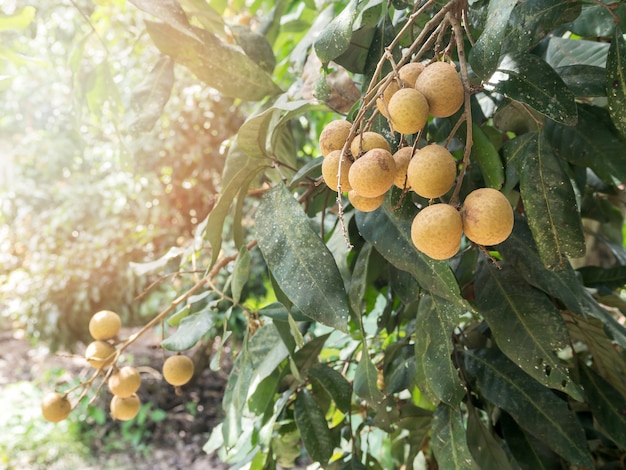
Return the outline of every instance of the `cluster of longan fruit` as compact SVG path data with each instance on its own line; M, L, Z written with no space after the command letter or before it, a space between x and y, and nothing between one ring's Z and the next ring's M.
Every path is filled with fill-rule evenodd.
M96 370L98 374L104 374L108 389L112 396L110 403L110 412L113 419L124 421L134 418L139 412L141 402L137 394L142 381L139 369L129 365L118 367L117 362L119 355L116 341L122 325L120 316L115 312L108 310L102 310L92 316L89 323L89 331L94 341L86 347L84 355L87 364ZM184 385L191 379L194 372L194 363L189 357L178 354L169 357L164 361L162 373L166 382L177 387ZM72 406L67 393L51 392L44 397L41 404L42 415L47 421L58 422L67 418L72 410Z
M461 209L445 203L433 203L452 189L457 177L457 163L446 147L432 143L419 149L404 145L392 154L391 145L383 135L370 131L359 132L347 145L354 125L347 120L334 120L324 127L319 138L320 151L324 158L322 164L322 176L328 187L335 191L347 193L348 199L355 209L365 212L373 211L382 205L387 191L394 185L404 190L412 191L432 202L415 216L411 230L411 238L417 248L433 259L448 259L458 252L463 234L470 240L479 245L491 246L502 242L510 235L513 225L513 211L506 197L496 189L482 188L474 191L467 196ZM427 66L419 63L410 63L401 67L380 83L385 85L376 101L377 110L386 117L392 130L405 135L418 133L423 129L429 117L450 117L460 109L465 99L464 86L454 66L445 62L435 62Z

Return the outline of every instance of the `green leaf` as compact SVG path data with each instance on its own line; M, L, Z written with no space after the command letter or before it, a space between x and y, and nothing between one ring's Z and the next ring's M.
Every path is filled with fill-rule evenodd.
M555 68L555 70L563 80L566 85L577 98L600 97L606 96L606 76L605 69L600 67L581 64L575 65L568 65ZM580 107L579 109L579 123L580 121Z
M352 388L350 384L342 374L326 364L318 363L309 369L309 377L325 389L334 401L338 409L345 413L349 412L351 406Z
M472 121L472 132L473 144L471 150L471 157L479 166L485 182L485 186L499 190L502 186L504 182L504 167L500 155L491 141L479 125Z
M244 51L248 57L256 63L269 74L271 74L276 64L275 56L271 46L264 35L252 30L248 27L239 25L231 25L230 29L237 43Z
M606 84L607 88L608 106L608 110L615 126L623 138L626 138L626 41L619 26L615 26L615 30L608 53L606 68L607 72Z
M355 393L372 407L376 407L382 404L385 398L382 392L377 386L378 376L378 371L365 351L364 351L358 364L355 372L353 385Z
M503 39L507 31L509 21L509 17L516 4L516 0L495 0L489 2L486 22L483 31L477 40L469 55L469 61L473 71L479 76L484 79L488 79L496 69L500 57L500 53Z
M365 300L365 295L368 284L368 267L373 250L373 246L369 243L366 243L359 252L357 259L355 263L350 282L349 293L348 291L351 308L353 312L360 318L362 313L363 307Z
M197 28L192 28L197 39L173 27L169 24L146 21L146 26L152 40L162 53L169 55L176 62L186 67L208 85L216 89L226 96L252 101L258 101L269 95L274 95L282 92L264 70L238 49L223 42L214 35L204 30Z
M626 398L611 386L612 385L584 364L580 364L581 378L581 383L584 387L587 400L595 419L598 423L601 429L619 446L623 449L626 448Z
M255 220L256 224L258 244L269 268L281 288L294 304L306 315L314 320L331 327L346 331L349 312L343 281L332 255L317 233L313 231L301 207L285 186L281 184L265 194L258 208Z
M611 290L622 288L626 285L626 266L617 266L610 268L604 268L597 266L585 266L576 270L582 275L584 285L594 287L601 285L606 287Z
M512 417L508 413L501 411L500 416L499 423L509 450L514 457L516 462L524 470L552 470L561 466L561 462L557 455L553 452L538 439L522 430Z
M456 303L460 307L466 304L460 296L460 290L457 282L447 262L431 260L417 250L410 237L411 220L400 219L396 214L386 203L375 211L367 213L357 211L355 217L358 229L362 236L375 247L380 254L398 269L411 273L421 287L433 294Z
M397 343L398 344L388 346L386 350L384 366L385 392L395 394L404 390L411 389L414 383L416 365L415 350L414 346L409 344Z
M320 463L325 466L333 453L335 445L325 417L324 413L310 393L305 387L299 391L296 397L294 408L294 418L305 448L311 459Z
M552 37L548 39L547 49L545 55L546 62L555 68L574 65L585 65L605 68L609 44L595 41L574 39L559 37Z
M510 265L506 264L499 269L491 264L484 262L479 265L475 283L477 305L492 331L493 338L500 349L514 362L537 381L549 387L564 391L576 399L582 402L582 390L571 380L568 370L561 363L557 355L559 351L569 345L569 335L564 322L551 300L545 293L529 285Z
M559 398L550 390L534 380L498 351L493 349L484 349L473 352L464 353L467 372L476 378L478 390L485 398L509 413L522 428L544 442L565 459L572 463L583 466L594 467L583 429L574 412L569 409L566 401Z
M575 125L577 120L577 110L574 96L558 74L544 61L535 55L527 54L507 55L503 57L494 74L485 85L488 90L503 94L509 98L526 104L551 119L566 125Z
M201 311L190 315L182 319L176 331L171 335L161 342L161 346L170 351L182 351L187 350L194 346L201 338L213 328L215 313L210 309L205 309Z
M350 44L353 23L356 17L358 2L357 0L351 0L341 13L334 18L319 35L314 44L315 52L324 65L326 65L347 50Z
M231 283L231 287L233 302L235 304L239 303L240 297L244 286L248 280L250 273L251 258L250 253L245 246L242 246L239 251L239 255L233 267L233 271Z
M531 230L544 263L550 268L559 268L568 262L566 256L575 257L585 255L585 242L582 230L582 224L571 182L544 136L542 132L524 141L523 158L519 159L520 191Z
M424 296L420 301L418 308L416 323L415 355L417 363L415 380L419 388L430 396L431 402L440 400L456 408L465 393L452 357L454 349L452 343L451 335L458 322L460 314L464 313L453 303L435 296Z
M467 444L472 455L476 463L481 470L514 470L506 454L502 440L497 437L496 433L481 422L478 411L473 407L469 409L467 424Z
M478 469L467 446L466 434L460 410L452 407L444 403L440 403L434 411L432 422L432 436L430 443L439 468L444 469L462 469L467 470Z
M17 30L22 30L27 28L31 24L35 17L37 9L32 6L25 6L20 10L10 15L0 15L0 31Z
M580 16L568 26L574 34L585 37L609 37L613 34L615 26L614 14L621 18L622 22L626 21L626 5L622 4L617 7L617 2L605 2L608 4L583 4L582 10ZM611 8L607 5L611 3Z
M134 133L149 132L161 116L164 108L169 99L174 81L174 63L168 56L162 56L141 83L133 90L130 101L130 108L127 115L129 124L129 130Z

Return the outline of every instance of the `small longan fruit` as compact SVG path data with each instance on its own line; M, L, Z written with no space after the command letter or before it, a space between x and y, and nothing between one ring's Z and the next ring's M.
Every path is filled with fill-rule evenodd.
M326 125L320 134L319 141L319 146L321 154L325 157L333 150L341 150L345 144L350 132L352 125L350 122L343 120L333 120Z
M416 62L411 62L404 65L398 70L398 74L400 79L406 87L407 86L413 88L418 77L425 68L423 64Z
M365 153L370 150L377 148L386 150L391 153L391 148L389 142L379 133L371 131L366 131L356 136L352 141L350 146L350 150L353 156L356 157Z
M41 403L41 411L43 416L47 421L55 423L66 419L69 415L72 409L70 401L65 395L55 392L51 392L44 396Z
M449 117L458 111L464 102L465 97L463 84L454 66L445 62L435 62L425 67L415 82L415 88L425 96L429 104L429 111L432 116L437 117Z
M94 368L99 369L109 366L114 360L115 347L106 341L97 340L90 343L85 350L85 357L88 363Z
M422 129L428 120L429 110L429 103L421 92L412 88L403 88L395 93L391 98L388 105L388 109L389 119L394 130L403 134L413 134Z
M463 223L463 230L468 239L479 245L490 246L499 244L508 238L512 231L514 223L514 216L512 207L507 198L500 192L491 188L481 188L473 191L465 198L461 212Z
M385 197L385 193L378 196L370 198L362 196L354 190L348 191L348 199L354 208L362 212L371 212L379 208L383 204Z
M411 160L413 153L413 148L409 146L398 149L393 155L395 163L396 169L396 176L394 180L394 185L401 189L405 188L410 189L410 185L408 181L407 174L408 166Z
M342 150L334 150L325 157L322 163L322 176L327 186L334 191L338 191L338 174L341 161L341 175L340 173L341 189L342 193L351 189L348 176L352 161L347 156L341 157Z
M419 251L436 260L442 260L447 259L455 255L459 251L463 229L461 216L458 210L449 204L440 203L428 206L421 210L414 218L411 228L411 237L414 244Z
M393 184L396 174L396 169L394 160L390 152L384 149L376 148L369 151L356 160L349 169L349 181L352 188L361 196L370 198L377 197L385 193Z
M125 366L111 374L107 382L109 390L113 395L123 398L133 395L139 388L141 384L141 377L139 371L135 368L131 366Z
M388 110L388 104L391 98L401 87L397 79L395 77L388 85L383 92L381 97L376 100L376 106L379 111L383 116L388 117L387 108ZM388 78L390 74L385 78Z
M188 356L182 355L175 355L166 359L163 365L163 377L168 383L174 386L182 386L191 380L194 372L194 363Z
M89 324L89 331L92 337L97 340L106 340L114 338L120 331L122 322L118 314L112 311L107 310L103 310L94 314L91 318Z
M439 197L446 193L454 184L456 177L456 164L454 159L450 152L444 147L437 144L430 144L418 150L413 157L410 162L407 169L407 178L410 188L419 195L426 198L434 198Z
M110 409L111 415L115 420L126 421L134 418L138 414L141 404L139 397L135 394L125 397L113 396L110 403Z

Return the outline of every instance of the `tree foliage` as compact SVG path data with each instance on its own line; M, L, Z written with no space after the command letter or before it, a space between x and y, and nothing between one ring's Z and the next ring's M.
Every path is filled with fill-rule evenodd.
M256 3L180 0L130 1L143 19L132 26L158 50L150 63L135 64L146 78L134 95L145 105L128 108L134 127L146 127L166 109L170 87L189 71L202 86L235 100L248 116L228 141L216 201L197 229L191 249L181 253L181 272L200 266L206 273L191 290L182 291L169 324L179 329L163 343L170 350L186 349L214 330L214 318L225 318L221 344L231 338L228 319L242 311L249 321L235 359L223 402L225 419L213 432L205 448L239 469L292 465L302 449L324 468L423 468L425 464L447 468L519 468L600 467L620 461L626 449L626 332L624 325L624 184L626 180L626 41L619 25L626 17L626 8L621 3L550 0L513 1L351 1L323 4L285 1ZM330 191L320 178L321 159L316 141L324 124L340 114L353 124L354 133L363 126L382 132L393 146L438 142L452 150L461 170L455 191L441 198L457 202L475 188L492 187L506 195L516 212L513 234L493 248L477 246L464 239L460 252L449 261L434 261L414 248L410 234L411 219L428 201L394 187L380 208L367 214L354 209L344 196ZM386 74L409 61L427 62L443 59L457 63L466 89L465 107L450 118L431 118L423 133L403 137L393 133L372 106ZM113 105L115 92L85 98L95 109ZM142 269L159 271L173 257L171 252ZM105 66L93 69L95 83L109 83ZM264 296L245 288L262 278ZM218 368L221 349L212 363Z

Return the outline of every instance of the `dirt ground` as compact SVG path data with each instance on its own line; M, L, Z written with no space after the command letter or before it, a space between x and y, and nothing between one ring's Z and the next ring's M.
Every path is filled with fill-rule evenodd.
M159 371L164 358L163 350L158 347L159 339L148 334L129 347L127 359L141 370L143 382L138 393L143 403L152 402L153 406L166 412L165 418L154 421L147 419L141 445L128 443L125 449L115 451L110 448L110 436L120 432L121 423L112 421L108 416L108 392L102 391L94 405L102 407L106 411L107 421L97 429L90 443L90 452L98 469L169 470L177 469L196 470L204 469L213 470L228 469L213 455L207 455L202 449L215 425L221 421L221 400L227 377L226 371L214 372L207 367L189 384L183 387L180 395L176 394L174 388L161 380ZM17 338L12 331L0 332L0 386L21 381L32 381L45 376L46 372L58 368L67 370L67 381L86 373L82 356L61 353L49 355L44 348L34 348L24 339Z

